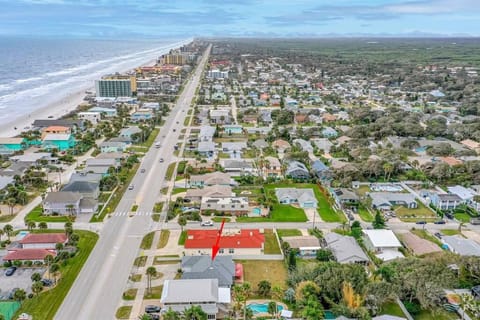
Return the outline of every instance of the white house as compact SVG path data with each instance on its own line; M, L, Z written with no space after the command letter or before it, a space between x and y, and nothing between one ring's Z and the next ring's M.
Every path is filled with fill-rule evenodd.
M364 236L363 235L365 247L369 250L375 253L377 257L385 261L391 260L404 257L402 253L398 249L402 247L401 243L395 235L391 230L379 229L372 230L363 230Z
M82 120L86 120L93 124L94 125L101 121L101 113L99 112L93 112L90 111L86 112L79 112L78 114L78 118Z

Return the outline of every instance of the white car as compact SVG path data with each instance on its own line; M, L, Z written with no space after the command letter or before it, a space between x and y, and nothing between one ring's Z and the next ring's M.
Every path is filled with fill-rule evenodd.
M202 221L201 224L201 226L212 226L214 225L212 221Z

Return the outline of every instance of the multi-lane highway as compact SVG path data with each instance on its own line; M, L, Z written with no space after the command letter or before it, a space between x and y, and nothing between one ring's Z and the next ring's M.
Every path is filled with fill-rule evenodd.
M126 283L135 258L138 254L140 242L144 235L155 227L151 216L141 215L130 217L123 215L113 215L104 225L98 242L57 313L55 319L61 320L110 319L115 319L115 311ZM168 165L175 160L173 153L174 146L178 140L186 115L200 81L203 70L207 62L210 51L210 46L204 54L193 75L187 82L173 109L167 118L156 140L161 144L160 148L151 148L142 159L140 168L145 168L144 174L139 169L132 181L133 189L126 191L116 210L120 212L129 212L134 204L138 205L138 212L151 212L155 203L158 199Z

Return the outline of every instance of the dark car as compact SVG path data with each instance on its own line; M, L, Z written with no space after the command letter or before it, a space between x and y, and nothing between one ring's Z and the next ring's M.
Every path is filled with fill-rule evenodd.
M156 313L160 312L161 308L158 306L152 305L148 305L146 306L145 307L145 312L148 313Z
M15 272L17 269L18 268L13 266L8 268L7 268L5 272L5 276L12 276Z
M453 214L448 212L449 213L445 213L445 216L449 219L453 219L454 218Z
M416 224L423 225L427 224L427 222L425 221L417 221Z
M434 224L446 224L446 221L442 220L437 220L439 221L435 221Z
M41 281L44 286L48 287L53 285L53 281L49 279L42 279Z
M144 173L145 171L145 169L143 167L141 170L141 173Z
M146 319L155 320L159 320L160 318L161 317L157 314L146 313L148 314L145 314L149 317Z
M442 237L441 233L437 232L434 234L437 238L441 239Z

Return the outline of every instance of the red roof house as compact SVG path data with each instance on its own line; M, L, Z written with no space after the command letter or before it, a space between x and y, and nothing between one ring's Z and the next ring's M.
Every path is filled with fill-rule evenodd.
M3 257L3 261L13 261L17 260L24 261L28 260L31 261L44 261L45 257L49 255L55 257L57 253L53 250L41 249L19 249L21 250L12 251Z
M263 234L257 229L244 229L242 230L224 230L219 242L220 249L219 254L225 253L230 255L235 254L262 254L265 239ZM212 246L215 244L219 230L188 230L184 247L191 253L205 253L210 254Z
M56 244L59 243L65 244L68 240L67 236L63 233L30 233L20 240L19 243L23 249L55 249Z

